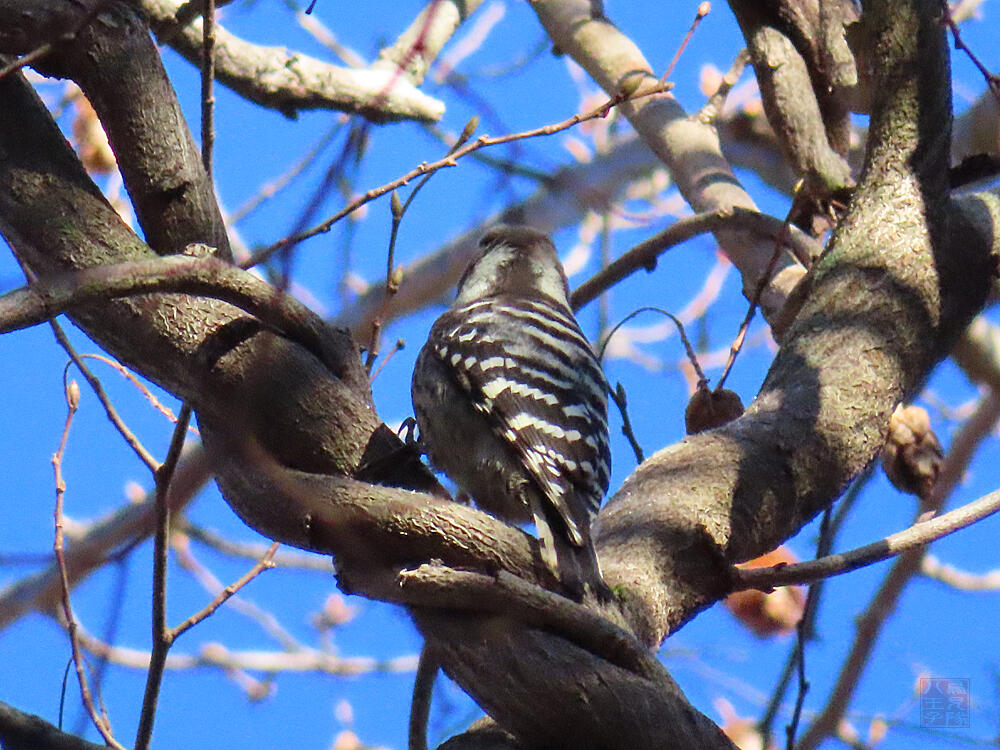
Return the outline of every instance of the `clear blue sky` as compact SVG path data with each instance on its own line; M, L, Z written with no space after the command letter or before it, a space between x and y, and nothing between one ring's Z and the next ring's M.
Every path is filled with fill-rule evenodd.
M252 705L235 682L216 669L166 673L153 747L328 748L340 729L353 728L364 743L403 748L412 674L375 674L346 678L294 673L279 674L274 696ZM906 590L898 610L884 631L852 706L863 735L869 715L879 714L916 728L914 685L917 674L971 678L974 705L971 729L936 736L900 726L889 732L884 748L949 747L997 736L1000 711L996 687L995 623L1000 620L998 592L968 594L919 578ZM54 486L49 458L57 446L65 414L61 385L65 356L45 326L0 338L0 493L0 555L50 553ZM566 60L543 51L519 71L496 79L483 75L541 45L544 36L528 4L509 0L502 21L483 48L460 65L472 88L497 114L481 122L480 131L496 135L560 121L579 110L581 90ZM792 640L759 641L718 606L702 614L663 645L665 662L695 705L718 721L714 700L725 698L744 716L760 716ZM235 209L304 154L338 119L334 112L304 113L294 123L218 89L216 167L218 193L226 211ZM517 178L499 187L491 173L470 161L434 177L404 219L396 260L407 263L481 222L490 213L536 189L531 180ZM114 432L82 379L83 397L66 458L66 513L78 522L96 519L124 504L126 483L152 484L142 467ZM0 699L55 722L69 649L66 636L50 619L36 613L0 632ZM628 387L637 436L648 453L682 438L686 385L674 365L683 354L675 336L645 348L668 366L655 373L623 360L608 363L609 380ZM73 593L80 620L96 635L106 630L119 584L125 588L116 643L140 650L149 649L150 543L89 579ZM887 571L885 562L830 582L819 619L820 640L808 646L809 709L821 708L853 634L853 622ZM610 321L615 322L643 303L678 312L694 297L716 258L711 240L701 239L671 251L655 274L632 279L611 296ZM269 571L245 590L244 596L270 611L302 645L321 646L309 618L336 589L330 574ZM315 15L367 60L408 25L422 3L319 0ZM390 658L417 654L420 641L402 609L352 598L359 616L335 633L331 646L338 655ZM354 192L376 187L441 154L443 148L415 124L371 128L369 153L354 176ZM647 4L607 1L606 12L638 44L656 68L665 69L698 3ZM727 69L741 42L727 8L720 2L699 29L673 75L676 97L692 112L704 102L698 83L702 65ZM281 2L229 5L220 22L253 42L293 47L327 60L331 55L306 34ZM409 374L435 309L389 327L384 341L406 340L408 346L387 365L374 384L380 415L391 424L409 416ZM876 476L838 539L839 550L861 545L909 525L915 503ZM285 235L342 143L344 129L305 179L270 202L237 227L247 245L264 246ZM305 244L296 258L297 281L332 315L341 305L338 284L348 237L344 226ZM213 641L233 650L279 650L281 645L245 617L226 608L181 638L174 651L192 654ZM105 365L92 363L132 428L156 455L163 456L172 429L127 382ZM352 270L365 281L380 278L391 225L387 199L371 204L350 241ZM990 519L932 547L941 560L976 573L1000 567L995 545L1000 519ZM140 671L110 666L102 690L117 736L128 745L134 737L146 675ZM960 423L955 411L978 393L948 364L930 380L928 407L944 446ZM746 309L734 271L697 334L710 350L727 346ZM239 540L264 541L235 517L212 486L190 507L190 519ZM431 735L439 741L479 713L457 688L440 681ZM985 441L950 505L967 502L998 486L996 438ZM729 383L749 402L759 386L771 357L760 322L750 334L760 344L742 355ZM546 171L573 162L563 134L495 153ZM172 565L169 610L172 624L201 608L210 598L190 576ZM164 55L193 131L198 123L198 72L168 50ZM442 127L459 132L477 106L448 87L428 81L424 89L448 104ZM995 3L984 4L985 19L968 23L965 38L991 63L997 29ZM194 544L196 555L223 583L236 579L250 566ZM956 63L956 105L959 111L984 87L965 60ZM635 466L613 416L613 491ZM99 739L82 715L75 681L71 675L63 727ZM783 217L788 201L767 192L752 175L740 175L763 209ZM0 291L23 283L6 247L0 257ZM0 588L38 569L2 557ZM817 531L812 525L789 543L801 558L811 557ZM614 234L613 255L661 226ZM322 219L340 207L343 199L333 190L315 218ZM586 331L597 333L596 304L581 316ZM564 254L577 239L573 229L555 237ZM334 711L343 699L353 706L352 724ZM75 329L72 338L82 352L98 350ZM60 87L48 83L41 90L54 99ZM175 399L159 394L175 410Z

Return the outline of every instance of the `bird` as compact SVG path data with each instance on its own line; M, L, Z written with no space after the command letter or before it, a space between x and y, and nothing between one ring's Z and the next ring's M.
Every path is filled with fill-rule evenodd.
M608 487L611 461L608 432L608 384L591 344L581 330L570 305L568 283L553 242L547 235L527 226L498 225L485 232L480 241L480 252L460 279L453 305L433 323L428 339L418 354L410 390L421 444L433 466L447 475L481 509L514 524L535 523L543 562L573 599L608 596L589 529Z

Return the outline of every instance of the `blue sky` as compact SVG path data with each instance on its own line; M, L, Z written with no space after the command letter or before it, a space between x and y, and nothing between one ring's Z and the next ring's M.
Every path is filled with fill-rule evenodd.
M880 747L953 747L996 736L1000 719L994 625L1000 618L998 592L963 593L919 577L909 587L884 631L854 700L851 714L863 735L873 714L901 720ZM328 748L339 731L350 727L367 744L403 748L411 674L368 674L348 677L295 673L277 675L273 696L252 705L235 680L216 669L166 672L153 747ZM51 463L65 416L61 379L66 358L46 326L0 337L1 434L0 588L38 569L10 557L51 552L53 492ZM485 45L458 67L496 114L481 121L480 131L495 135L561 121L581 108L581 95L597 89L546 47L518 71L497 77L488 74L539 47L545 38L527 3L483 3L506 11ZM760 716L792 640L759 641L717 605L664 643L664 661L696 706L718 721L716 700L725 698L743 716ZM335 112L302 113L296 122L260 109L219 87L215 163L218 194L225 210L234 210L284 171L335 125ZM396 260L404 265L479 224L486 216L536 189L532 180L518 177L500 184L489 170L469 160L432 178L403 220ZM65 459L66 513L77 522L97 519L124 504L129 481L149 488L150 477L109 424L92 393L75 372L84 393ZM67 638L51 619L34 613L0 632L0 699L55 722L68 650ZM348 245L351 269L359 278L375 282L382 276L390 223L389 201L380 200L347 232L347 224L302 245L296 257L296 280L325 314L335 315L343 301L338 289ZM117 643L134 649L149 649L150 543L91 577L73 593L79 619L94 633L104 633L111 613L118 612ZM682 438L686 384L675 367L683 354L675 335L645 348L666 365L656 372L620 359L608 362L608 379L628 387L637 436L648 453ZM853 623L889 568L883 563L829 582L818 621L819 639L807 647L808 711L821 708L853 635ZM700 238L670 252L654 274L634 277L611 294L609 320L615 323L642 303L678 312L696 295L716 259L712 240ZM332 575L275 569L255 580L243 595L268 610L304 646L321 647L310 618L336 590ZM417 654L420 641L403 610L351 597L357 617L334 632L328 645L337 655L389 659ZM410 23L421 3L320 0L315 15L367 60ZM368 153L352 178L356 193L378 186L444 151L418 124L372 127ZM653 6L619 0L605 3L607 14L633 38L656 68L664 69L694 15L695 2ZM725 70L740 47L739 33L721 2L699 28L673 76L676 97L691 112L704 103L698 79L706 63ZM935 735L919 731L912 686L919 673L971 679L974 707L971 729ZM379 414L390 424L409 416L409 379L414 359L438 308L388 326L383 341L404 338L408 345L387 364L374 385ZM302 30L284 4L265 1L227 6L220 21L250 41L292 47L327 60L331 54ZM316 167L237 226L249 246L265 246L287 233L344 140L343 127ZM836 542L839 550L863 544L909 525L915 505L876 474ZM246 617L225 608L179 640L174 650L191 654L213 642L232 650L280 650L280 645ZM104 364L91 363L129 423L155 455L164 456L172 428L129 383ZM995 545L1000 520L993 518L933 545L933 553L947 563L976 573L1000 567ZM955 415L979 393L948 363L931 378L925 402L945 448L961 422ZM138 719L145 674L112 664L101 688L118 738L130 745ZM691 331L709 349L726 348L746 309L737 274L731 271L705 319ZM547 172L573 161L568 142L574 131L490 152ZM190 506L189 519L236 540L264 541L236 518L211 486ZM949 505L958 506L998 487L996 435L985 440ZM750 401L772 356L760 321L749 337L759 343L742 354L728 384ZM439 741L479 714L466 697L441 680L431 735ZM211 598L188 574L171 565L169 620L176 624ZM193 131L198 123L198 72L168 50L164 57ZM457 133L478 108L458 92L429 80L424 89L448 104L442 127ZM251 565L192 542L194 553L224 584L236 579ZM966 41L988 58L996 32L995 3L985 3L982 17L965 27ZM984 87L967 61L955 60L956 108L961 111ZM636 463L613 418L613 492ZM763 210L783 217L788 201L767 191L753 175L739 175ZM77 689L71 676L63 727L98 738L82 717ZM658 224L613 234L612 255L662 227ZM0 256L0 291L23 283L7 249ZM810 558L817 538L814 524L789 543L800 558ZM342 206L341 196L333 190L315 216L323 219ZM579 237L572 228L554 238L564 255ZM596 304L580 315L588 334L597 332ZM98 349L74 329L70 336L82 353ZM596 253L570 283L577 284L598 267ZM61 85L47 84L40 90L55 99ZM335 709L344 700L352 705L353 717ZM175 411L177 400L158 392ZM120 586L123 605L113 606Z

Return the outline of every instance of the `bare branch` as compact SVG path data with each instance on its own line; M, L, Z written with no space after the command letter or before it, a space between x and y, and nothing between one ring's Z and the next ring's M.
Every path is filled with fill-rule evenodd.
M405 75L413 85L420 86L430 66L461 23L475 12L483 0L431 0L406 30L401 34L394 44L382 50L377 61L372 64L372 69L387 69Z
M153 645L134 748L138 750L146 750L151 740L166 657L175 636L166 623L168 543L170 512L168 493L183 447L189 422L193 411L186 403L182 408L173 432L166 457L156 473L155 502L156 523L154 531L154 543L151 616L152 622Z
M274 542L262 558L245 574L235 582L225 587L205 608L191 616L171 630L171 640L174 640L189 629L213 614L218 608L263 571L274 567L273 558L279 546L279 542Z
M658 255L699 234L724 230L738 231L789 245L797 257L810 258L818 255L817 243L796 228L788 228L782 220L760 213L740 208L723 208L681 219L665 229L633 247L573 291L572 299L574 310L578 310L596 297L640 268L650 272L655 269Z
M672 96L660 95L630 103L621 110L643 140L668 167L681 193L697 214L736 207L756 211L756 206L732 172L722 153L717 132L712 124L688 116ZM602 14L595 14L590 0L539 0L531 4L555 45L581 65L609 95L628 84L641 86L658 79L640 50ZM742 273L745 293L749 296L768 266L774 250L773 243L745 233L723 229L715 233L723 251ZM762 300L762 308L769 321L775 319L791 290L804 274L804 270L791 256L783 254Z
M151 498L143 502L124 506L96 524L82 537L74 541L66 552L66 568L69 584L74 586L120 551L145 539L152 533L154 516ZM7 587L0 592L0 630L31 611L52 612L57 607L60 595L60 576L58 566L53 562L49 567ZM170 493L171 508L177 513L187 505L210 477L208 464L204 452L199 448L186 454L179 465Z
M53 725L34 715L21 712L6 703L0 702L0 744L9 750L37 750L42 747L48 750L106 750L106 746L92 743L63 732Z
M923 550L919 548L911 548L901 554L894 563L875 596L857 621L855 638L825 707L802 737L797 746L797 750L812 750L826 737L834 732L847 709L884 623L893 611L904 588L919 568Z
M353 676L377 673L411 673L417 668L417 655L407 655L385 659L358 656L342 657L324 650L303 647L291 652L286 650L270 651L259 650L243 651L230 650L220 643L204 643L196 653L170 652L165 663L165 669L173 671L186 671L197 669L245 670L270 674L293 673L312 673L336 676ZM80 628L81 643L91 653L116 665L137 670L149 670L151 652L115 645L106 644Z
M269 47L249 43L217 25L216 30L216 79L248 100L291 117L304 110L331 109L358 114L376 123L414 119L427 122L439 121L444 112L444 103L423 93L394 69L355 69L336 66L282 47ZM202 19L194 19L187 27L166 37L167 43L193 64L201 65ZM143 0L142 7L149 14L154 30L164 23L169 28L181 3L174 0Z
M125 748L113 737L109 722L98 712L91 692L81 651L77 625L73 612L70 599L71 588L68 575L65 555L63 521L63 500L66 487L62 474L62 462L72 422L79 405L80 392L76 381L70 381L66 388L67 414L61 439L57 450L52 459L56 487L54 552L60 576L62 613L70 640L72 655L83 703L94 725L109 746L121 750Z
M434 685L440 667L431 649L424 647L421 652L414 681L413 695L411 701L410 716L408 732L408 750L427 750L427 731Z
M974 574L941 562L935 555L926 554L922 557L919 573L925 577L932 579L962 591L994 591L1000 589L1000 568L981 574Z
M734 569L734 589L754 588L766 591L779 586L811 582L857 569L921 547L933 541L962 529L1000 510L1000 489L959 508L931 519L919 521L908 528L883 539L848 552L835 554L808 562L769 568L745 569Z
M322 319L293 297L239 268L212 257L170 256L159 258L108 265L61 274L52 274L32 284L0 296L0 334L43 322L79 306L103 300L134 296L154 292L180 292L223 300L252 314L267 324L301 343L335 371L340 369L339 357L330 353L337 348L331 341L337 335Z
M277 252L282 251L312 237L329 232L335 224L362 206L407 184L412 180L432 174L440 169L457 166L458 160L484 147L555 134L590 120L606 117L612 108L627 102L654 96L670 89L673 85L654 82L651 86L644 88L630 88L617 92L607 101L586 112L576 114L560 122L516 133L499 136L482 135L455 149L450 149L445 156L431 163L424 162L400 177L379 187L371 189L350 201L328 219L309 229L285 238L254 253L252 257L240 265L246 269L265 261Z
M88 382L103 407L109 419L127 444L147 467L154 473L160 464L146 449L118 413L98 378L92 373L72 346L62 329L56 321L50 320L52 329L58 343L66 352ZM4 317L2 312L7 294L0 298L0 321Z

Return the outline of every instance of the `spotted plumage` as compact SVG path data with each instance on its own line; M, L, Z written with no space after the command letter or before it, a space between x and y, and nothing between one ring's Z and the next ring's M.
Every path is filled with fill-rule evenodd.
M573 594L603 587L588 528L608 487L610 463L607 421L607 388L603 373L570 308L565 276L551 241L544 235L524 227L500 227L487 233L481 242L483 252L464 274L454 305L435 322L415 368L412 390L416 418L431 461L487 511L516 523L535 522L541 543L544 561Z

